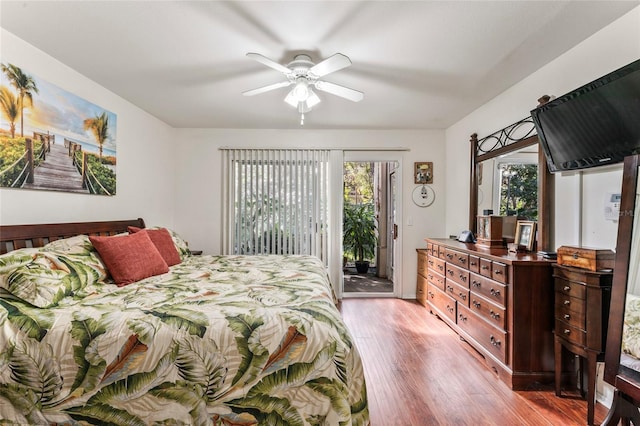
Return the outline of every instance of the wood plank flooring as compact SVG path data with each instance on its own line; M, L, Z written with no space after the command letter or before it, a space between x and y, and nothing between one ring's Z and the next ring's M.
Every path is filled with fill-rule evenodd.
M344 299L341 304L342 315L355 340L362 357L367 381L371 426L490 425L572 426L586 424L587 403L576 393L563 391L563 398L556 397L551 385L525 391L512 391L482 364L477 353L443 322L415 301L383 298L377 299ZM607 408L596 403L595 420L598 425L606 416Z

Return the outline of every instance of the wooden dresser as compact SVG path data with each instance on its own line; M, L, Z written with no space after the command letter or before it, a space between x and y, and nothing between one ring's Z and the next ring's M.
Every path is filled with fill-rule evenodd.
M586 398L588 403L587 420L587 425L594 425L594 405L597 361L603 357L606 343L606 339L613 272L594 272L569 266L554 265L555 296L555 391L557 396L561 396L562 366L562 347L587 360L587 381Z
M553 341L554 289L552 274L552 262L534 254L509 253L506 248L490 248L448 239L427 239L427 248L418 251L418 269L417 292L418 300L444 321L483 356L487 365L496 375L513 389L525 389L537 382L553 383L554 377L554 345ZM426 259L426 266L422 263L421 258Z

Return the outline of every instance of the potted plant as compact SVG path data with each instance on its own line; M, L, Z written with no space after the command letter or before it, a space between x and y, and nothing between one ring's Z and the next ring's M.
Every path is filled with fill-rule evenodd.
M344 248L352 253L355 260L357 273L367 273L369 266L369 259L373 258L375 253L375 249L377 245L376 226L372 204L345 204L344 210L343 227L343 240Z

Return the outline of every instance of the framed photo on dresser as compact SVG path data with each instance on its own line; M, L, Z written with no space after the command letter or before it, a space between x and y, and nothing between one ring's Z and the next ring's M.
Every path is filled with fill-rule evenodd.
M527 251L531 251L533 250L536 238L535 239L536 221L517 221L516 227L515 238L515 243L519 246L523 247Z

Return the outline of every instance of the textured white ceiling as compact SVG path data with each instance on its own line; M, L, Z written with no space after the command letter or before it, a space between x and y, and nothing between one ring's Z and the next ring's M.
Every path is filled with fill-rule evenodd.
M299 119L294 109L283 102L287 88L251 97L242 97L241 92L283 80L278 72L245 57L246 52L258 52L282 64L291 61L295 53L306 52L317 62L337 52L349 56L354 65L330 75L324 79L365 92L365 99L358 104L320 92L322 103L306 116L305 128L402 129L445 128L640 4L636 1L251 1L3 1L0 5L0 26L172 126L195 128L299 128Z

